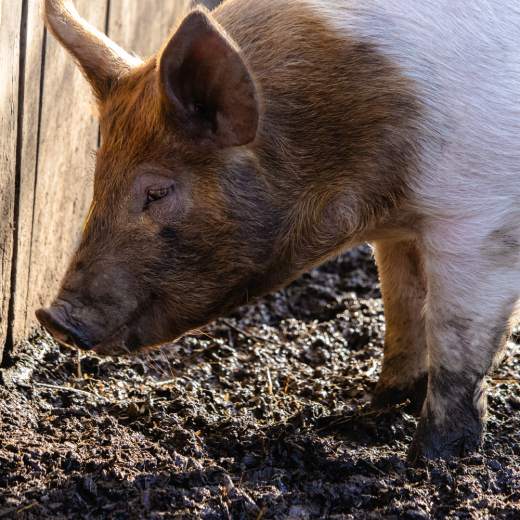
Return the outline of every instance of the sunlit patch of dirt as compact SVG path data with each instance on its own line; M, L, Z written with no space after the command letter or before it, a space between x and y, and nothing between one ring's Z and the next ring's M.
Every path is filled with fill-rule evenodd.
M406 451L417 423L401 406L376 414L367 405L380 368L384 323L376 273L368 248L353 251L303 277L284 291L268 297L208 327L205 334L193 336L153 354L131 359L102 359L58 347L46 338L36 338L22 349L18 369L4 375L5 386L0 386L0 518L175 518L231 519L391 518L408 519L447 518L520 518L520 356L514 343L490 382L490 421L483 453L465 459L433 463L414 469L406 464Z

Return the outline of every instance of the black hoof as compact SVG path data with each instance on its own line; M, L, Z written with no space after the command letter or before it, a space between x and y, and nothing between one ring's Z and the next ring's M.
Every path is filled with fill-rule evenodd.
M460 417L460 424L455 416L441 425L436 425L428 418L422 417L419 422L414 438L408 453L408 461L414 465L424 459L446 459L454 457L463 457L479 450L482 443L483 433L484 430L482 421L465 421Z
M391 387L378 384L374 392L371 403L373 408L378 409L382 409L409 401L409 403L405 408L406 412L417 416L420 415L426 395L428 378L424 375L406 387Z

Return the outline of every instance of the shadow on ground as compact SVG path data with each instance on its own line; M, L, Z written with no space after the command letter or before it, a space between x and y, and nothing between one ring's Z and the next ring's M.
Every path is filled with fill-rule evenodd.
M0 518L176 518L231 519L392 518L400 519L453 518L520 518L520 355L512 342L504 361L490 381L490 420L483 455L411 468L406 465L406 450L415 429L415 420L399 407L377 415L366 406L380 366L384 322L375 269L368 249L357 250L307 275L281 293L266 298L212 325L203 333L147 356L130 359L101 359L58 347L46 338L36 338L19 352L19 363L10 373L3 373L5 386L0 386Z

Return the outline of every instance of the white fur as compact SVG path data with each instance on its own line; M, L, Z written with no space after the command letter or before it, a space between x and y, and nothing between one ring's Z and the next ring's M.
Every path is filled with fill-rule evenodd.
M428 110L424 124L428 141L424 143L424 167L415 187L421 213L450 217L463 214L482 217L482 210L492 210L492 215L487 214L485 220L502 221L505 215L520 211L520 3L516 0L487 1L482 0L349 0L342 2L335 0L308 0L319 16L323 16L338 30L373 44L403 70L416 84L419 96Z
M419 150L421 161L419 172L412 182L411 212L424 223L419 234L428 282L428 294L425 307L430 367L444 366L455 371L486 373L498 346L497 331L501 325L507 330L504 318L513 313L515 302L520 296L520 250L514 247L502 254L491 254L499 241L499 230L506 230L511 241L520 242L520 2L515 0L318 0L305 0L307 4L335 31L371 44L398 66L413 83L425 110L418 132L421 136ZM462 334L461 328L465 323L468 329Z
M463 256L484 246L486 237L503 226L515 230L516 238L520 241L520 3L516 0L471 0L349 0L342 2L334 0L306 0L308 4L336 30L371 43L403 70L404 74L413 80L426 111L421 130L423 137L421 148L422 167L413 185L415 196L412 202L416 213L427 218L432 229L426 231L425 244L446 253L460 252ZM510 260L508 276L499 276L492 281L508 291L513 287L520 293L520 254ZM474 263L475 275L484 267Z

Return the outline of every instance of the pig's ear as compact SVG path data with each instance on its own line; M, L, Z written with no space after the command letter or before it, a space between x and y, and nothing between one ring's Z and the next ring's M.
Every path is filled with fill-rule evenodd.
M132 68L141 64L141 60L129 54L106 36L91 25L78 14L71 0L44 0L44 18L47 27L77 61L99 100L103 100L106 96L115 80L126 73Z
M166 102L167 109L189 137L199 143L212 143L220 148L244 145L254 140L257 131L259 116L259 108L255 83L235 44L216 23L211 20L203 10L196 10L189 14L163 49L159 59L159 79L163 97Z

